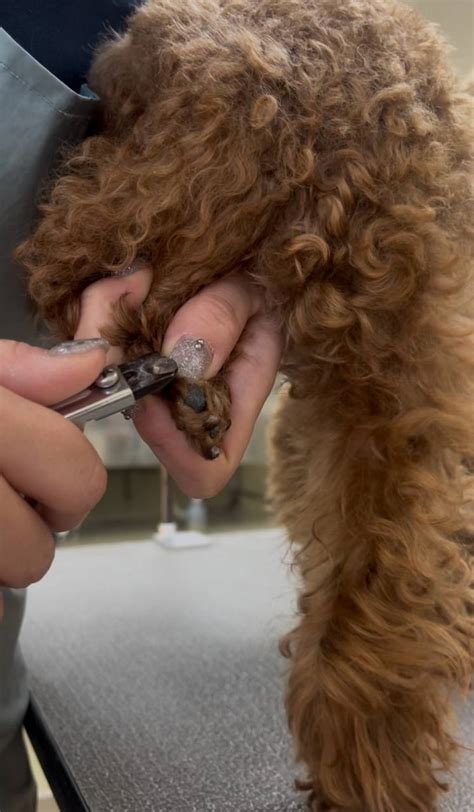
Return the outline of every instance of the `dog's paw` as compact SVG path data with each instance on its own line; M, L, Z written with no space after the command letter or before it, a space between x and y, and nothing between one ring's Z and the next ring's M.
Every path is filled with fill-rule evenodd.
M175 383L168 395L174 420L178 428L186 433L192 445L206 458L212 460L219 456L224 436L231 424L229 415L230 411L230 395L227 385L223 379L216 379L210 382L201 380L197 381L180 378Z

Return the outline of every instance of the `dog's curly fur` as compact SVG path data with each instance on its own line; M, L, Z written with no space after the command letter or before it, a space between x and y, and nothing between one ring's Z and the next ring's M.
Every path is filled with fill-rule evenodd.
M473 223L468 99L457 90L438 31L406 7L383 0L154 0L133 15L128 33L100 50L90 81L104 101L103 129L72 156L43 209L44 218L19 255L31 272L30 290L42 313L65 339L75 334L80 292L98 275L119 270L138 257L151 263L155 276L150 296L139 314L120 309L111 338L131 356L160 347L164 331L179 306L207 283L229 274L243 274L260 289L287 337L282 369L289 381L274 428L273 498L293 544L302 581L299 622L282 647L291 660L287 706L298 757L307 766L310 801L315 807L363 812L426 812L433 809L457 748L448 717L452 692L468 688L472 664L470 568L466 548L470 469L463 461L474 456L471 240ZM185 413L182 398L176 416L199 444L209 410L202 417ZM222 378L206 387L216 415L228 411Z

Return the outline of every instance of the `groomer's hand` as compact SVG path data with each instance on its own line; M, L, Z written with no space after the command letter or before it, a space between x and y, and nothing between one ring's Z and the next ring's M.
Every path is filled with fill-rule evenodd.
M206 380L216 375L238 343L241 353L228 371L228 381L232 393L231 429L226 433L220 458L212 461L205 460L190 446L184 434L176 429L165 402L159 398L149 397L142 400L135 422L138 431L183 491L190 496L204 498L217 494L228 481L241 461L261 409L274 384L282 349L282 339L276 327L263 312L262 303L255 289L245 280L236 277L219 281L205 288L178 311L167 332L162 350L164 354L176 353L175 348L180 339L191 336L205 340L209 349L207 353L208 363L203 375ZM111 305L125 294L132 306L139 307L146 297L151 283L151 272L142 267L130 276L97 281L83 293L81 318L76 338L99 334L100 328L111 322ZM117 355L109 359L117 361Z
M76 526L101 498L106 486L106 472L96 452L76 426L46 407L73 395L90 384L105 365L107 344L103 340L62 345L50 352L12 341L0 340L0 585L20 588L37 581L46 573L53 559L55 547L53 532L68 530Z

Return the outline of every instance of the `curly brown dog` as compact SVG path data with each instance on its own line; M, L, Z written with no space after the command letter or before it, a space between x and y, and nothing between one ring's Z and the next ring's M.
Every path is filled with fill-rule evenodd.
M425 812L432 810L457 750L448 713L453 692L467 690L472 667L471 580L466 547L469 467L464 461L474 457L472 310L469 267L473 220L468 99L458 91L436 29L411 10L388 0L153 0L132 16L128 33L100 49L89 82L103 100L103 128L73 155L55 186L34 236L19 251L30 272L30 290L41 312L63 339L74 336L80 293L96 276L120 271L137 258L150 263L155 275L150 295L139 314L120 309L110 338L131 356L160 348L164 331L177 309L203 286L224 275L245 274L260 290L287 338L282 370L289 381L273 431L273 498L290 536L302 582L298 624L282 645L292 663L286 705L298 757L306 766L313 808L376 812ZM229 399L223 375L205 386L208 408L197 415L182 400L187 381L180 381L173 408L178 422L205 454L210 446L206 421L217 414L225 431Z

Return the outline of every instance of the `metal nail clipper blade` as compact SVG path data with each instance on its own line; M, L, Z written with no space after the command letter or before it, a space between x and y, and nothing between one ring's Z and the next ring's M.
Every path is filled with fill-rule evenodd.
M177 364L173 359L162 356L158 353L151 353L128 363L117 365L108 365L90 387L52 407L56 411L77 425L82 426L88 421L101 419L119 412L125 413L135 405L138 400L148 394L157 394L173 380L177 373Z

